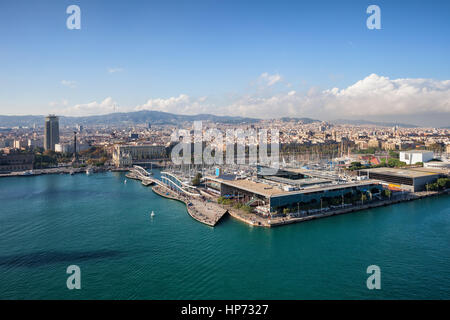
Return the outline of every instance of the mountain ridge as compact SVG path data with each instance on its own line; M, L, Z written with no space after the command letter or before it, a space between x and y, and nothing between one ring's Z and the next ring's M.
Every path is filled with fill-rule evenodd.
M151 110L141 110L143 111L121 112L113 113L102 115L80 116L59 116L61 125L65 126L70 125L91 125L95 124L100 125L134 125L147 123L161 125L173 124L175 125L181 122L192 121L210 121L220 123L236 124L247 123L255 123L261 120L257 118L234 116L221 116L210 114L184 115ZM19 126L24 127L30 127L37 123L38 127L44 123L45 115L0 115L0 127L15 127ZM365 120L351 120L340 119L327 122L334 124L371 125L390 127L397 125L406 128L414 128L418 127L417 125L393 122L380 122ZM298 121L306 124L323 121L306 117L281 117L277 120L286 121Z

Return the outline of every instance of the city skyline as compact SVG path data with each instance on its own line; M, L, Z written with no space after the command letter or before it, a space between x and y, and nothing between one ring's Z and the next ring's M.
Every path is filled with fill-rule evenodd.
M0 32L5 50L0 53L0 58L6 62L1 74L0 115L53 114L75 116L146 110L154 110L180 114L211 114L262 118L295 117L309 117L326 121L340 119L365 119L431 126L445 126L450 113L450 79L447 58L450 52L447 37L450 27L446 18L449 4L443 1L428 3L416 1L377 2L381 9L381 30L368 30L366 24L368 3L364 1L334 3L329 1L303 4L286 1L282 5L267 3L208 2L130 3L110 2L106 5L84 1L77 2L81 9L81 30L67 30L66 25L66 9L72 1L42 1L38 3L10 3L2 5L0 20L3 27Z

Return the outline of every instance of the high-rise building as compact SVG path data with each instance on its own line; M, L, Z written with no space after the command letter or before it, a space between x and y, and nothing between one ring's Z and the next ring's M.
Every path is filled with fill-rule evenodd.
M50 115L46 117L45 122L45 127L44 148L46 150L51 150L55 151L55 144L59 144L59 120L57 116L53 115Z

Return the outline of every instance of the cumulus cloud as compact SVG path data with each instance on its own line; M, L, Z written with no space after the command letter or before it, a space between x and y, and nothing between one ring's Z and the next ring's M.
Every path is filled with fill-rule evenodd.
M106 114L111 113L115 111L116 104L111 97L106 97L103 101L99 102L95 101L89 103L81 104L77 104L57 111L57 113L74 116L84 116L95 115Z
M134 110L154 110L182 114L193 114L206 113L264 118L278 118L283 116L300 117L311 117L324 120L360 118L384 118L399 121L408 117L424 115L430 119L432 114L446 115L450 115L450 80L417 79L409 78L393 79L375 74L370 75L344 88L333 88L324 90L314 87L305 92L300 92L290 89L274 92L269 87L282 80L281 76L274 77L263 73L262 78L267 84L266 91L261 90L250 93L235 95L219 105L213 104L208 97L191 97L185 94L167 98L155 98L135 107ZM82 115L114 112L114 103L110 97L99 103L95 102L77 105L65 109L66 113Z
M75 88L77 84L75 81L69 80L62 80L61 83L64 86L71 88Z
M346 115L353 116L374 115L372 116L385 115L407 115L428 112L434 113L439 112L450 112L450 80L441 81L429 79L392 79L374 74L371 75L344 89L335 88L324 91L321 97L325 111L335 113L341 112Z
M266 97L247 95L241 97L236 101L226 107L227 112L250 116L278 117L282 115L287 116L313 116L325 119L332 119L349 117L410 115L424 113L450 113L450 80L441 81L430 79L392 79L374 74L372 74L344 89L334 88L322 91L312 87L307 93L298 93L293 90L286 93L280 93Z
M211 109L212 105L207 101L207 97L194 98L189 96L185 94L181 94L176 97L170 97L165 99L161 98L153 99L149 99L145 104L139 105L134 109L138 111L143 110L150 110L168 112L172 113L187 114L212 113Z

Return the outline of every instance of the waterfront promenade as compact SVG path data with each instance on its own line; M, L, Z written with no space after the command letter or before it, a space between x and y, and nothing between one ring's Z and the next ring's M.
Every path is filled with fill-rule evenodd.
M449 190L439 192L431 191L417 192L407 196L362 204L354 205L348 207L335 209L318 213L306 215L299 217L280 217L264 218L255 214L245 212L234 208L228 205L222 205L222 208L226 209L229 214L234 218L253 226L270 227L280 226L295 223L302 222L344 214L360 211L373 208L392 205L403 202L417 200L428 197L446 194L449 194Z
M205 199L195 198L191 198L176 192L165 186L159 184L152 187L152 190L157 194L163 197L171 199L180 201L185 203L187 210L190 216L194 219L200 222L210 226L215 226L219 221L227 212L216 203Z
M188 212L191 217L200 222L209 226L215 226L222 217L226 214L226 210L224 210L216 203L199 194L193 194L189 192L182 192L173 190L161 180L151 177L150 173L140 166L134 166L126 175L128 178L142 181L143 185L153 185L152 190L157 194L163 197L179 201L185 203Z
M128 168L105 167L76 167L76 168L69 166L48 168L39 169L35 169L27 171L17 171L5 173L0 173L0 178L5 177L3 178L10 177L26 177L43 175L52 174L71 174L86 173L87 168L91 168L95 173L100 172L110 171L115 172L123 172L128 171Z

